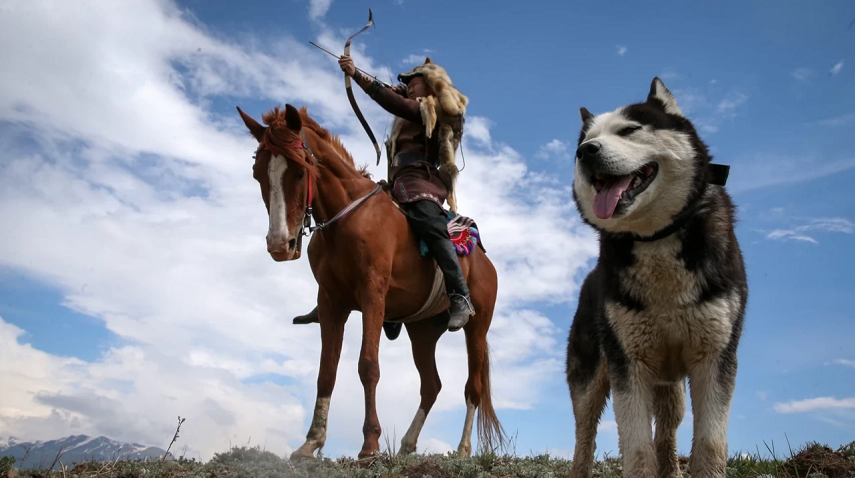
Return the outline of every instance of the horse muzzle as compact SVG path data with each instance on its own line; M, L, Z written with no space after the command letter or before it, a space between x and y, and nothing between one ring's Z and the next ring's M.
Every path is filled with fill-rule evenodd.
M267 250L270 255L275 261L280 262L298 259L300 255L298 248L298 238L294 237L289 238L279 237L272 238L268 237L267 242Z

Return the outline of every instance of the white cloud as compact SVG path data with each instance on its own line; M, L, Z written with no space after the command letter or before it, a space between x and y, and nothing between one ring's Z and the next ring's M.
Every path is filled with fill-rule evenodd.
M552 158L557 159L567 160L571 159L570 148L570 144L566 141L554 139L548 143L540 147L535 157L546 159Z
M415 54L411 54L406 58L402 60L401 59L401 63L405 65L415 65L422 64L425 59L425 55Z
M768 392L764 391L758 391L756 394L758 398L762 401L765 401L768 397Z
M308 5L310 19L315 20L319 19L325 16L331 6L333 0L309 0L309 7Z
M725 121L735 118L747 102L750 97L735 87L722 96L713 85L718 82L711 82L707 86L702 88L694 87L680 88L672 90L683 113L688 116L702 133L709 134L714 134L718 132Z
M848 409L855 409L855 398L848 398L838 399L834 397L818 397L816 398L774 404L773 408L777 412L783 414L802 413L823 410Z
M841 72L844 65L844 60L841 60L833 66L830 70L831 75L835 76L839 74Z
M850 234L855 233L855 224L847 219L843 218L819 218L810 220L807 224L805 224L785 229L776 229L768 233L766 237L769 239L786 241L787 240L806 242L816 244L820 243L815 238L807 234L811 232L828 232Z
M666 68L659 74L659 78L664 81L675 80L681 77L681 76L675 69L671 68Z
M618 57L619 56L623 56L627 53L628 49L626 46L620 45L616 45Z
M598 424L597 431L600 432L617 432L617 423L613 420L605 420Z
M855 157L838 159L811 155L796 154L790 155L776 154L753 153L749 156L733 158L734 164L740 164L741 174L731 176L728 181L728 189L733 192L741 192L759 189L766 187L805 182L840 173L855 168Z
M418 445L418 452L424 454L446 454L451 451L453 451L452 446L443 441L433 438L429 438L427 439L420 439Z
M823 126L839 127L840 126L847 126L855 123L855 113L847 113L838 116L821 120L816 123Z
M718 113L727 116L732 116L734 111L735 110L747 102L748 98L746 94L737 92L730 95L718 103L717 108Z
M833 362L834 364L841 365L853 368L855 368L855 360L843 359L835 359Z
M791 76L798 81L805 82L809 81L816 75L815 71L809 68L799 68L791 72Z
M429 49L423 49L422 53L416 54L411 54L402 60L401 61L402 65L414 66L423 64L426 58L436 51Z
M231 106L223 114L212 106L214 101L308 104L310 113L339 135L356 158L363 158L377 177L385 177L385 168L373 166L373 148L349 110L336 64L290 37L234 44L208 33L173 5L160 0L100 1L97 21L70 4L32 0L0 15L0 42L29 38L20 48L0 50L0 60L11 73L0 76L0 140L4 168L0 180L0 223L6 224L0 263L29 275L62 292L66 307L99 319L123 342L92 363L51 355L24 344L21 329L0 321L0 429L24 439L46 439L76 432L160 445L170 438L176 415L188 416L180 440L204 458L250 436L281 454L302 443L314 397L320 343L318 326L291 326L290 317L312 309L317 288L306 260L281 265L270 261L263 246L267 220L250 168L254 144ZM476 219L502 285L490 336L494 360L494 403L501 409L529 409L541 399L544 388L561 370L563 332L533 307L542 302L567 303L578 291L578 277L597 253L595 234L578 219L568 188L545 184L515 149L491 138L489 119L471 117L464 137L467 166L458 182L461 212ZM385 430L406 428L419 402L418 380L406 335L381 347L382 380L378 388L378 411ZM360 448L363 407L362 387L355 369L362 331L358 313L349 322L331 411L330 436L346 450ZM436 352L444 389L428 421L442 420L444 411L461 409L466 359L463 335L444 336ZM377 134L390 118L362 95L359 104ZM536 223L549 223L551 248L539 247L522 231ZM353 55L360 67L377 72L376 62L355 45ZM318 37L320 44L340 44L344 40L325 30ZM452 437L434 435L434 445L457 440L460 424ZM262 380L272 374L283 386Z

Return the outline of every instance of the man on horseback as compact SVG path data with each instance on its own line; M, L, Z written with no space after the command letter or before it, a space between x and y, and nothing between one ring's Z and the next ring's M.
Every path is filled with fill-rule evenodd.
M351 58L345 55L339 61L341 69L349 76L378 104L396 117L387 143L388 179L392 186L392 195L405 212L411 227L418 238L424 241L443 274L447 293L451 304L449 330L458 330L467 323L474 310L455 248L450 239L447 227L448 218L441 205L447 201L451 210L456 211L454 185L458 171L455 162L455 155L461 139L467 98L455 89L446 71L428 58L424 64L398 76L400 84L391 88L357 70Z
M339 59L340 68L349 76L378 104L396 117L387 143L388 179L392 186L392 195L403 209L416 236L424 242L443 274L450 303L448 330L455 331L463 327L474 313L469 290L447 228L448 219L441 205L447 201L451 210L456 211L454 186L458 172L455 162L456 150L461 141L465 110L468 99L455 88L445 70L427 58L424 64L398 76L399 84L391 88L360 72L348 55ZM310 313L293 319L296 325L317 322L317 308Z

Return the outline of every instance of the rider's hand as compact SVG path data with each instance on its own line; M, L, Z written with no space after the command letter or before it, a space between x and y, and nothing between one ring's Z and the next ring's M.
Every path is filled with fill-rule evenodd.
M348 76L353 77L356 73L356 68L354 62L350 56L344 56L339 59L339 64L342 71Z

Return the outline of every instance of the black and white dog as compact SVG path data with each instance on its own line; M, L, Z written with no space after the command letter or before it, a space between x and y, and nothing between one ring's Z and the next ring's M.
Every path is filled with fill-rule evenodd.
M582 127L576 159L573 195L583 220L599 232L600 252L597 265L584 281L568 341L566 370L575 418L576 436L573 477L591 477L598 423L611 390L623 463L623 476L635 478L681 477L676 450L676 431L685 414L686 377L689 381L693 412L693 442L689 469L693 478L725 477L728 421L737 368L737 352L748 293L743 259L734 230L734 205L723 187L722 166L711 165L707 148L660 78L654 78L646 101L596 116L581 107Z

